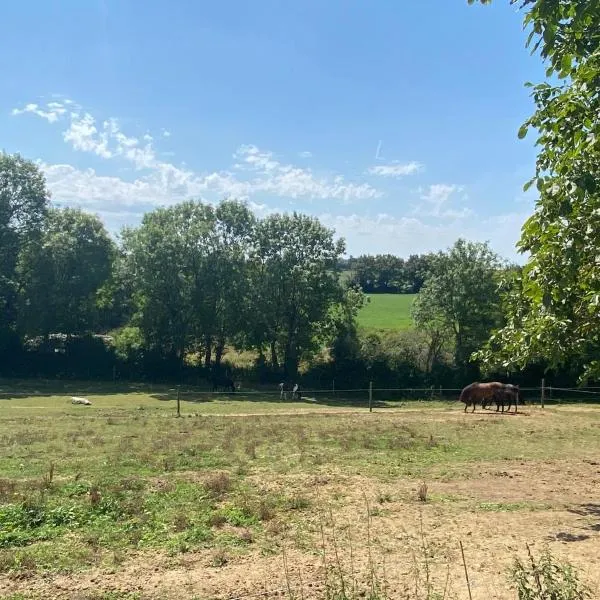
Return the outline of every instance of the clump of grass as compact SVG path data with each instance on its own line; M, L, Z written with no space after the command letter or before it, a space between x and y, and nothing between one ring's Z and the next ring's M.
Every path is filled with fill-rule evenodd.
M427 484L423 482L419 487L417 494L418 498L419 501L424 503L427 502L428 496L428 488Z
M580 582L576 572L570 564L560 562L545 548L538 560L535 559L529 546L527 546L528 561L523 561L516 557L510 572L510 579L517 591L519 600L584 600L592 597L591 592L588 587Z
M296 494L286 499L285 505L288 510L299 510L297 511L305 510L310 507L310 500L304 496Z
M5 503L11 501L16 494L17 486L16 482L12 480L8 479L0 479L0 502Z
M217 549L213 554L210 562L210 566L218 568L225 566L228 562L228 556L226 552L222 549Z
M229 473L223 471L219 471L213 473L206 477L203 483L204 488L215 497L220 498L231 491L233 484Z

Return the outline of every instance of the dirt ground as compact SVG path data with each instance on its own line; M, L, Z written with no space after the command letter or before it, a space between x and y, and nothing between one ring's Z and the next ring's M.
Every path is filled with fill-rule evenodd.
M428 571L437 590L447 589L447 598L468 598L459 542L463 544L473 600L514 600L506 575L515 554L524 557L527 543L536 555L547 545L555 555L576 565L582 578L592 587L594 597L600 597L600 455L597 462L592 458L556 460L502 461L472 465L461 476L429 482L426 502L416 501L420 481L405 479L386 481L334 471L324 475L283 475L267 478L256 475L257 482L270 490L301 490L315 508L301 513L280 535L281 545L271 554L258 547L242 555L227 555L216 560L214 551L190 552L174 556L154 553L129 553L118 571L96 569L71 575L0 577L0 594L7 595L21 593L43 598L137 598L220 599L287 596L308 599L324 597L325 569L333 569L331 577L336 580L335 570L342 565L346 573L345 585L353 586L351 572L358 586L367 590L372 570L390 598L422 598Z

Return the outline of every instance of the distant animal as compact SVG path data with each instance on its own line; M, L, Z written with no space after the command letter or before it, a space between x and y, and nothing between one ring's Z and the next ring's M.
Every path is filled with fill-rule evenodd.
M212 376L212 391L215 392L219 390L219 387L225 391L230 391L234 394L236 389L233 381L230 377L223 375L216 375L216 374Z
M71 398L71 402L72 404L81 405L86 405L88 406L92 404L87 398L79 397L73 397Z
M464 413L467 411L468 406L472 405L473 407L472 412L474 412L477 404L481 404L484 407L494 401L497 393L501 392L503 390L504 384L497 382L491 382L485 383L475 382L466 386L461 392L459 399L459 401L465 403Z
M288 396L288 392L291 392L291 400L297 399L300 401L301 397L299 385L300 384L296 383L292 386L290 383L282 382L277 385L280 391L280 400L287 400Z

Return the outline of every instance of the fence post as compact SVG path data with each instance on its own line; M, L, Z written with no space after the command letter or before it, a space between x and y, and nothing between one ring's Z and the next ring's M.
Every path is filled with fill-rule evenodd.
M541 384L541 408L544 409L545 405L545 380L543 377Z
M177 417L180 417L180 387L178 384L177 389Z
M335 379L333 379L332 382L332 394L334 398L335 396Z
M372 412L372 401L373 387L373 383L371 380L369 383L369 412Z

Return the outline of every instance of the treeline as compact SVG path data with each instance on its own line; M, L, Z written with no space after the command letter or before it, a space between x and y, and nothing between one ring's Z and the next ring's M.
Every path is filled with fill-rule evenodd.
M507 290L518 280L518 269L508 267L485 245L459 240L449 251L393 262L385 272L380 259L378 279L371 281L376 290L420 291L414 306L415 329L407 332L360 332L356 317L366 298L360 280L340 277L343 267L370 264L366 256L343 265L344 243L315 218L296 213L257 218L244 203L228 199L215 206L192 200L146 213L139 226L121 230L117 244L98 217L80 210L52 208L42 175L34 164L18 156L0 154L0 376L195 381L225 370L238 379L274 384L284 379L301 381L304 386L329 387L334 378L338 387L364 387L371 379L385 387L459 386L480 376L474 355L506 321L505 292L498 288L501 281ZM538 383L544 365L532 364L522 370L518 380ZM396 278L401 266L412 277L409 289Z
M381 255L364 255L342 259L339 263L340 269L348 274L347 278L350 283L360 287L364 293L396 293L413 294L419 292L425 280L431 260L431 254L411 255L406 259L389 254Z

